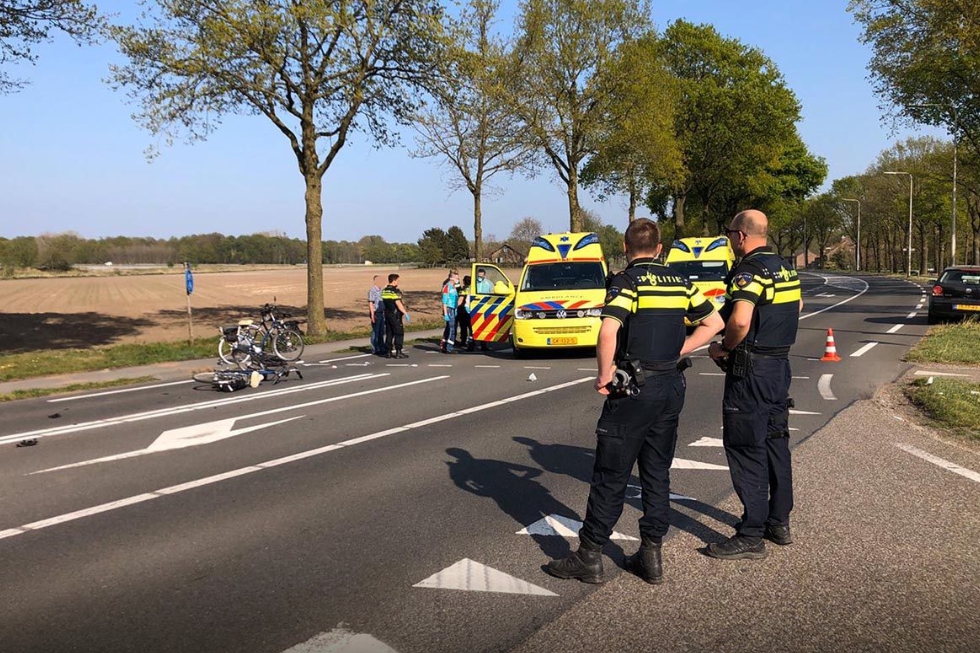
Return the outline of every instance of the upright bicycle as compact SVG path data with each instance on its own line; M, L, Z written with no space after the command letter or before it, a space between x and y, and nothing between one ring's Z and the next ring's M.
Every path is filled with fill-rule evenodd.
M236 325L227 325L220 327L221 335L218 345L218 356L225 364L234 365L243 370L248 369L255 363L262 369L275 359L285 362L297 361L302 355L305 345L297 320L288 320L289 314L279 312L276 304L263 304L258 322L251 319L242 320Z

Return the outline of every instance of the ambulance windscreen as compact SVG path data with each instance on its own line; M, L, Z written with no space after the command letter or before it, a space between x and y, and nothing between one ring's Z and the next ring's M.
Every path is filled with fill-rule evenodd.
M528 266L521 287L521 291L535 291L589 289L605 289L605 276L601 263L597 262L585 261L573 262L547 263Z

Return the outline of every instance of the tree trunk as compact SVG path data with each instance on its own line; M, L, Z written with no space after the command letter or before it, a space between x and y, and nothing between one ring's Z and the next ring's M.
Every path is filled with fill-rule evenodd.
M482 189L478 186L473 190L474 212L474 260L481 263L483 259L482 224Z
M674 197L673 209L675 225L675 239L682 239L685 235L685 214L684 209L687 195L679 194Z
M570 215L570 232L580 232L583 228L583 223L580 206L577 195L578 184L577 171L577 161L574 165L570 166L567 192Z
M323 292L322 233L322 181L315 169L304 175L306 188L305 193L307 249L307 333L311 335L323 335L326 331Z
M637 196L637 186L634 178L631 174L629 185L628 194L628 222L632 223L636 218Z

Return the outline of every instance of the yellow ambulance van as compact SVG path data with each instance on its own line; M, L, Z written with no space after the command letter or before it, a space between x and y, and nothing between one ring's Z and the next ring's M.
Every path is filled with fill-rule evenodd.
M682 274L692 281L705 296L720 308L725 300L725 290L724 280L733 265L735 258L728 238L724 236L710 238L685 238L674 241L666 258L666 265Z
M606 290L607 265L597 234L582 232L541 235L532 242L516 287L500 268L487 263L475 263L472 267L470 293L470 315L473 339L483 342L510 342L517 358L528 350L592 347L596 345Z

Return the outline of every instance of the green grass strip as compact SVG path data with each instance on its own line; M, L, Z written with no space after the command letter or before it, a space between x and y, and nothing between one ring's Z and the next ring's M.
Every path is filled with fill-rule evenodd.
M907 360L912 362L975 365L980 365L980 322L971 319L959 323L939 325L931 328L928 333L907 355Z
M87 390L100 389L144 383L157 380L153 377L149 376L118 379L101 382L80 383L54 388L39 388L23 390L17 390L7 394L0 394L0 403L23 399L49 396Z
M912 402L921 408L936 425L953 431L974 440L980 441L980 384L954 379L936 377L932 384L928 384L927 379L918 379L906 387L906 393Z
M0 355L0 382L45 376L110 369L207 358L217 358L218 337L196 338L192 344L185 341L176 342L123 344L83 349L41 350L6 354ZM370 337L370 329L366 327L348 331L330 331L323 336L315 337L304 335L304 341L307 345ZM417 331L440 328L444 321L429 320L409 323L406 330Z

